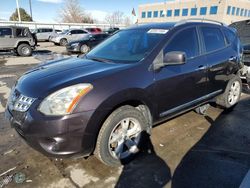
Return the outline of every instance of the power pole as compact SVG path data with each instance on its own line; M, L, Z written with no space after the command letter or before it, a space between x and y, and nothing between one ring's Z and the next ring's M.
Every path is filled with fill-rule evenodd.
M31 0L29 0L30 13L32 21L33 21L32 11L32 7Z
M19 7L19 0L16 0L17 7L18 17L20 23L21 21L21 19Z

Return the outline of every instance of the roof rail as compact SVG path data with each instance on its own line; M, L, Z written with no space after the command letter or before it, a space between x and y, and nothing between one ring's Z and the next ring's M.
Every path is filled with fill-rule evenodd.
M227 25L222 22L210 19L200 18L191 18L189 19L185 19L180 21L175 24L175 26L181 25L189 22L196 21L207 22L211 22L224 26L225 26Z

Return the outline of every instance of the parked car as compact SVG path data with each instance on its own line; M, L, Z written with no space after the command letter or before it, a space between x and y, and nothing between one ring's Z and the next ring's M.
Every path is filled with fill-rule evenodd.
M245 20L237 22L231 24L230 27L232 27L236 29L237 31L243 47L243 62L245 66L244 67L242 71L243 71L245 76L243 78L243 88L245 93L249 93L250 95L250 20Z
M133 158L139 150L142 139L142 132L150 134L153 126L192 109L198 109L209 102L213 101L225 108L233 108L240 100L242 84L238 73L242 68L239 40L235 31L220 23L203 20L202 22L188 20L180 23L163 23L142 25L126 29L113 35L94 48L82 58L70 58L49 62L36 67L24 74L17 82L13 88L7 104L6 115L12 125L24 140L37 150L49 156L59 157L79 154L86 156L93 154L107 165L116 166L123 164Z
M17 53L18 55L23 56L30 56L32 53L33 49L35 49L36 43L36 39L31 33L29 29L30 28L25 27L11 26L0 26L0 50L9 51L13 51Z
M112 34L120 30L120 29L116 27L112 27L108 29L104 31L104 32L108 34Z
M90 34L87 30L79 29L71 29L69 30L68 30L60 34L59 35L52 38L51 37L51 41L55 44L58 44L62 46L66 46L68 42L81 39L88 36Z
M81 40L69 42L66 46L66 48L68 52L79 52L84 54L88 53L91 49L100 43L108 37L111 35L105 34L95 34L93 35L89 35L89 37L86 37Z
M86 30L93 34L103 33L101 32L103 31L99 28L85 28Z
M36 29L32 32L35 33L36 37L38 41L49 41L49 38L52 36L56 36L57 34L56 30L55 30L51 28L40 28Z

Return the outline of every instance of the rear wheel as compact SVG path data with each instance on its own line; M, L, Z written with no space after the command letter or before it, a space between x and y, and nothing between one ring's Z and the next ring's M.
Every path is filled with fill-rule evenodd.
M25 44L21 44L17 47L17 51L18 55L26 57L31 55L32 54L32 50L30 46L31 45Z
M66 46L68 43L67 39L64 38L60 40L60 45L62 46Z
M147 122L141 112L135 108L131 106L123 106L114 111L106 120L103 125L100 131L97 141L95 153L98 158L105 164L111 166L119 166L130 161L139 151L140 146L142 142L142 131L145 131L147 128Z
M216 103L225 108L231 108L233 107L239 102L241 94L242 88L242 82L240 78L240 77L235 75L228 83L228 84L224 93L218 97L217 98Z

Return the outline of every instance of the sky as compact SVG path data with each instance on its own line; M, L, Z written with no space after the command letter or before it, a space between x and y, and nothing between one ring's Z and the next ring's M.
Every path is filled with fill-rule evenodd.
M130 16L133 9L134 8L137 14L138 10L138 5L141 4L156 2L160 2L164 1L156 0L104 0L106 1L100 0L79 0L81 7L87 12L91 14L93 18L102 21L105 17L107 13L111 13L114 11L121 11L125 13L125 15ZM58 22L58 12L63 5L64 0L31 0L32 4L33 20L39 22ZM16 5L16 0L0 0L0 19L9 20L10 15L15 11ZM25 9L29 14L29 0L19 0L19 6Z

